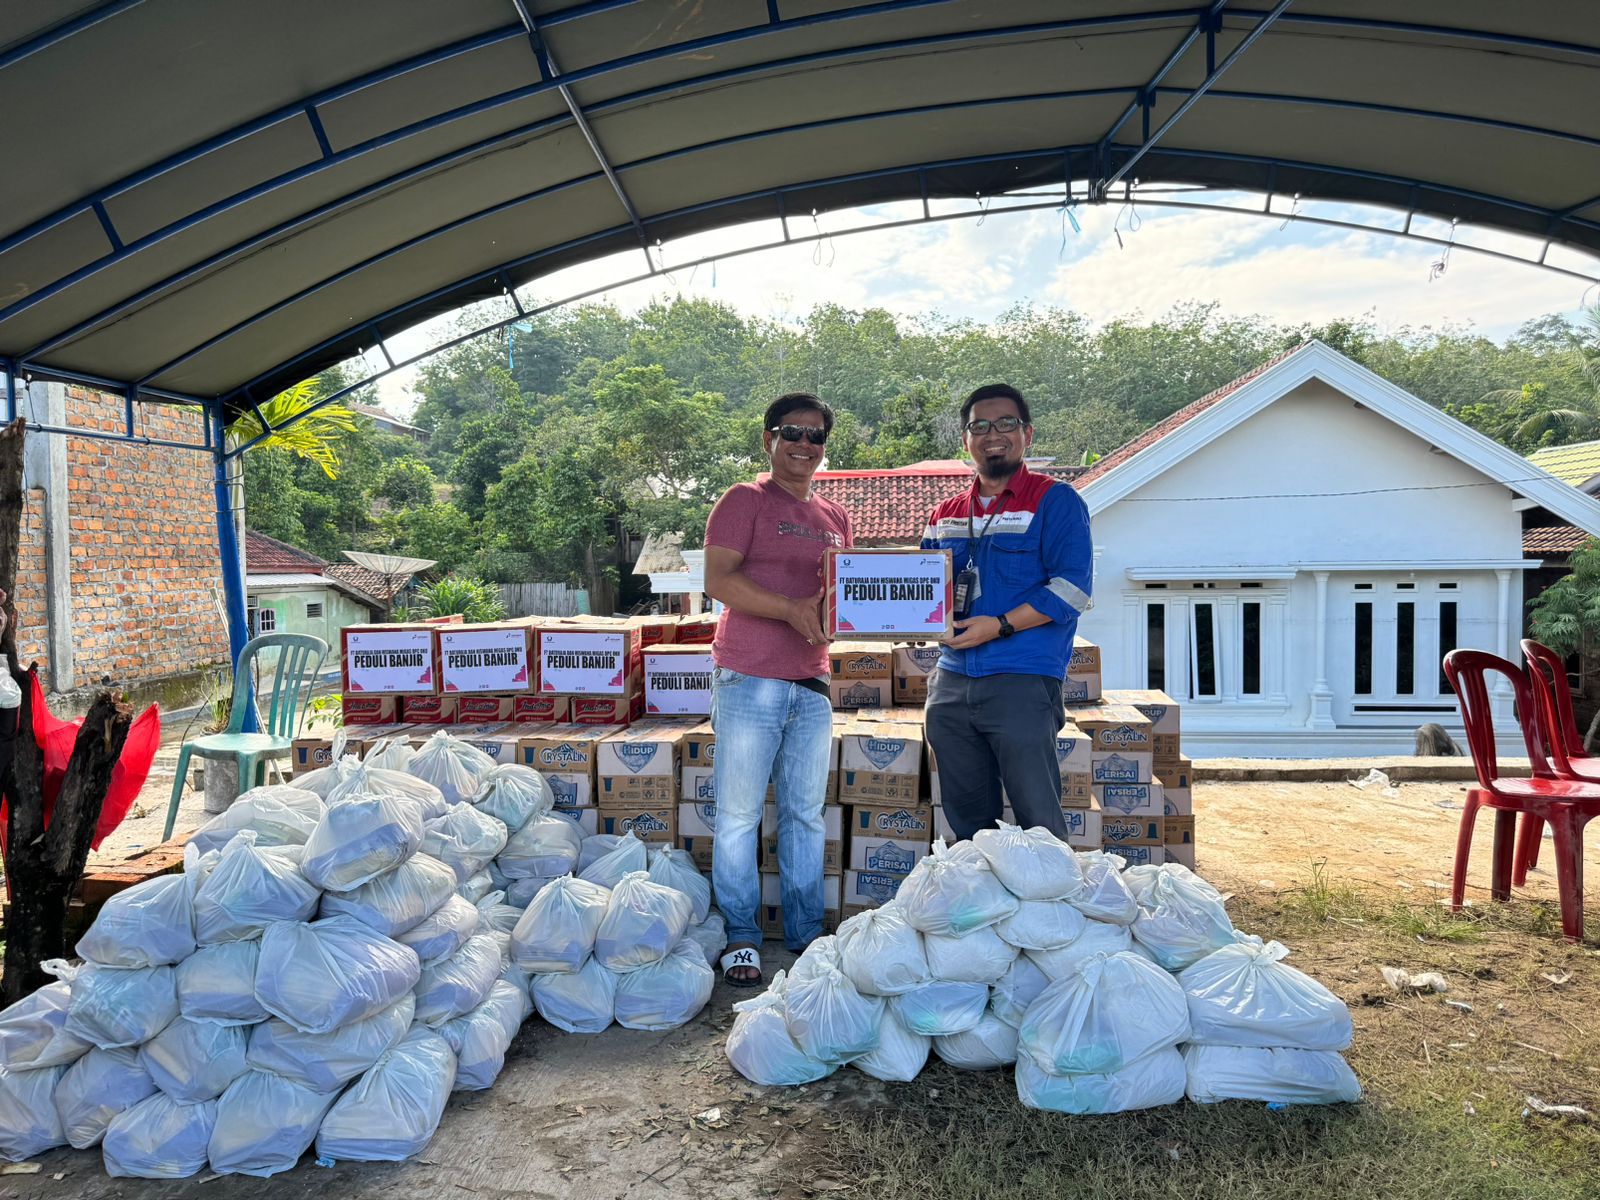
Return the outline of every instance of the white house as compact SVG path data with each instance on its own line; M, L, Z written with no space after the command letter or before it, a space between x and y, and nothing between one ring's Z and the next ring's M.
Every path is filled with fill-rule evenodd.
M1524 571L1540 564L1523 556L1522 512L1538 507L1591 534L1600 532L1600 503L1319 342L1310 341L1195 402L1099 462L1074 481L1091 510L1096 563L1093 608L1081 619L1080 633L1100 645L1107 688L1163 688L1183 705L1183 744L1191 755L1320 756L1408 751L1417 725L1435 720L1460 733L1454 697L1439 668L1442 654L1455 647L1479 647L1519 660ZM1498 716L1510 722L1509 697L1501 691Z

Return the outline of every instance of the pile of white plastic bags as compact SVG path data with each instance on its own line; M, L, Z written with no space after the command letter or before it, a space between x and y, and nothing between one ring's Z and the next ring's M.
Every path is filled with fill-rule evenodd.
M721 953L720 918L709 912L710 886L681 852L610 842L593 847L598 883L571 874L587 844L572 821L551 815L553 798L542 776L529 768L496 765L485 753L442 731L417 750L397 742L276 786L253 789L192 836L182 872L148 881L111 898L75 948L82 964L47 963L56 980L0 1014L0 1158L19 1161L58 1145L100 1147L110 1175L175 1179L201 1170L267 1176L292 1168L309 1148L329 1159L396 1160L419 1154L433 1137L451 1091L489 1088L540 992L555 1024L603 1028L614 1019L635 1028L667 1029L696 1015L711 993L709 958ZM537 879L526 899L544 897L532 920L494 883L497 871L505 881Z
M844 921L835 936L820 938L760 995L740 1003L727 1044L728 1059L748 1079L764 1085L796 1085L820 1079L846 1064L884 1081L915 1079L932 1053L963 1070L1013 1067L1018 1096L1029 1107L1072 1113L1110 1113L1170 1104L1186 1096L1199 1103L1233 1099L1286 1103L1334 1103L1359 1099L1360 1088L1341 1054L1353 1035L1348 1009L1330 991L1284 962L1286 948L1235 931L1220 894L1196 874L1176 864L1125 869L1121 857L1103 852L1076 853L1046 831L1001 824L952 847L938 841L888 904Z

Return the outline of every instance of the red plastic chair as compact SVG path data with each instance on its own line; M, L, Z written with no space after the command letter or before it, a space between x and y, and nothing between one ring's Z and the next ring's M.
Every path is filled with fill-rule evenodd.
M1600 813L1600 784L1556 778L1545 753L1537 703L1529 674L1511 661L1479 650L1454 650L1444 658L1443 668L1457 695L1479 786L1468 791L1460 824L1452 883L1452 910L1461 910L1475 818L1480 806L1495 810L1491 896L1497 900L1509 899L1513 869L1513 837L1519 812L1549 823L1554 834L1557 876L1563 931L1568 940L1581 940L1583 929L1582 834L1584 825ZM1512 685L1534 777L1527 779L1500 779L1486 677L1492 671L1506 676Z
M1567 680L1566 664L1554 650L1533 639L1522 639L1521 646L1538 701L1544 745L1549 751L1555 774L1560 778L1583 782L1600 782L1600 757L1587 754L1577 724ZM1530 814L1522 819L1514 859L1513 885L1523 887L1527 871L1537 864L1545 821Z

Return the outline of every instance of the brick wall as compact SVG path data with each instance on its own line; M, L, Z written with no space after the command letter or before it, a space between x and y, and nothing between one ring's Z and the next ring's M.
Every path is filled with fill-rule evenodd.
M79 687L99 682L104 675L121 686L193 671L228 659L228 643L220 612L221 584L209 455L202 452L69 436L67 444L74 663ZM43 491L29 490L19 573L20 655L46 664ZM80 388L67 389L66 423L76 428L123 429L122 400ZM140 403L136 430L142 436L194 442L202 439L202 424L196 412Z

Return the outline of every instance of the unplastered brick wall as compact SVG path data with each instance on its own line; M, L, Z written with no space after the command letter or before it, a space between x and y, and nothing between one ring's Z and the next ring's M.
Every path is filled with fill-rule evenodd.
M229 649L220 613L221 582L209 455L198 451L69 436L66 441L71 547L71 603L76 684L92 685L108 675L115 684L126 685L181 674L226 661ZM28 607L18 614L24 625L19 652L45 663L43 493L29 495L18 590ZM124 422L122 399L78 388L67 389L67 425L118 432ZM202 437L201 417L193 411L142 403L137 408L138 435L197 443Z
M46 611L46 581L44 523L45 494L42 488L32 487L25 491L15 601L18 618L17 654L23 667L35 662L39 664L42 680L46 688L50 686L47 644L44 624Z

